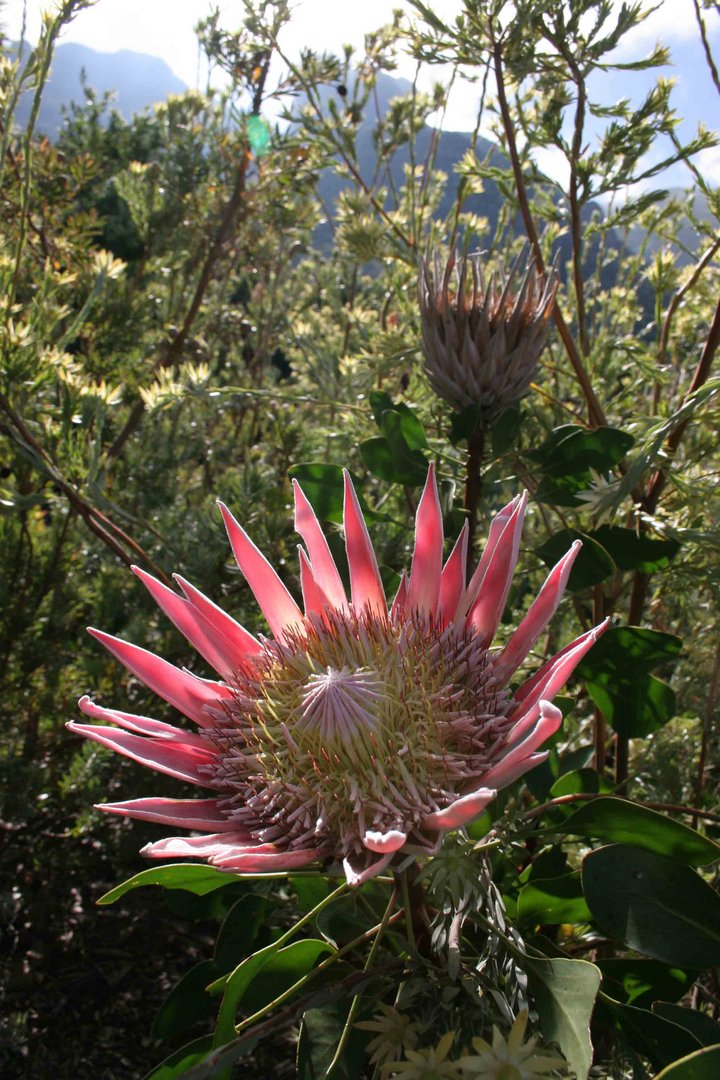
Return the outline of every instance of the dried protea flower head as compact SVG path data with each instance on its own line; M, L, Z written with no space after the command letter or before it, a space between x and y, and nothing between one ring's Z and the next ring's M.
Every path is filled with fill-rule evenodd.
M210 799L144 798L101 806L106 811L174 826L195 834L174 836L149 844L143 853L151 858L196 857L228 871L252 873L295 868L328 860L341 862L348 881L355 885L408 858L436 851L444 831L460 828L480 814L497 793L547 756L537 748L560 726L561 713L551 702L602 628L586 632L511 692L507 685L553 615L563 593L579 542L561 559L503 649L491 650L517 559L527 497L519 496L493 518L486 549L470 581L466 581L467 525L443 565L443 521L432 465L417 511L413 562L391 605L387 603L373 548L349 476L345 482L344 526L350 585L350 599L309 501L295 483L295 525L306 546L298 549L304 611L224 505L221 509L234 555L266 618L272 637L254 636L183 578L176 577L182 596L141 570L135 571L161 608L221 678L213 681L179 669L139 647L96 630L91 631L129 671L192 721L197 731L99 706L85 696L79 703L84 714L113 726L71 723L68 727L153 769L210 790Z
M531 259L519 283L517 279L525 256L520 256L507 275L492 275L487 283L483 274L481 253L463 257L451 256L444 269L437 251L432 260L421 259L419 271L419 297L426 372L434 391L457 411L474 405L479 408L481 425L486 428L510 405L524 396L536 372L540 356L547 340L550 318L558 286L556 272L538 273Z

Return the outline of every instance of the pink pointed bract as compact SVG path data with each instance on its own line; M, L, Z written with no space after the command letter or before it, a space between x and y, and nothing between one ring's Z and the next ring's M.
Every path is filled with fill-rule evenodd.
M502 650L491 648L517 560L526 500L517 497L494 518L484 555L468 583L465 576L467 537L465 528L444 565L442 518L432 465L418 509L412 565L393 601L386 598L373 547L350 480L346 477L344 524L351 596L347 595L314 511L296 483L296 526L306 546L300 552L303 610L227 508L220 506L234 553L274 636L256 638L185 580L177 577L183 596L137 569L156 602L218 674L217 681L195 676L138 647L98 631L91 631L129 671L193 722L193 730L99 706L85 696L79 706L96 724L69 723L71 729L154 769L205 789L213 796L194 799L144 798L101 806L102 810L178 828L182 833L149 844L142 853L151 858L197 858L236 874L288 870L315 863L342 863L348 882L357 885L407 858L435 852L445 831L461 828L480 814L497 793L547 756L539 747L559 728L561 713L551 702L604 627L582 634L511 693L507 686L556 611L580 545L575 544L552 570L538 596Z

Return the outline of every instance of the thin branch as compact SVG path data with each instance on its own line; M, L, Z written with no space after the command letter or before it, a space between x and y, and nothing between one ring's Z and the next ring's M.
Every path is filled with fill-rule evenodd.
M530 207L505 89L501 45L497 40L493 46L493 54L498 100L518 196L519 206L538 272L542 273L545 267L538 235ZM586 401L590 422L596 426L603 426L606 422L604 412L594 391L576 344L556 300L553 311L553 316L560 336Z
M709 377L714 357L720 343L720 298L718 298L708 336L704 346L691 383L683 400L683 404L706 382ZM667 473L661 469L655 474L644 502L644 508L647 513L652 515L656 510L659 498L667 481ZM689 418L679 424L667 439L667 447L668 457L672 459L690 422Z
M720 78L717 67L714 61L707 34L707 29L703 19L700 7L699 0L693 0L696 18L708 66L712 80L718 93L720 94Z

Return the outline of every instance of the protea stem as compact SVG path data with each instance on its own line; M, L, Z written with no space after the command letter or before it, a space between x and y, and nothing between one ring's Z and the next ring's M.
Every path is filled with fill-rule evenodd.
M477 527L478 510L482 493L482 484L481 469L485 448L485 429L479 425L468 439L468 451L466 472L465 505L467 510L469 527L467 559L468 563L468 575L471 574L473 565L474 539Z
M400 888L404 906L406 927L409 943L420 955L430 958L431 922L428 910L424 889L419 879L419 871L417 865L413 863L401 873L396 875L396 879Z

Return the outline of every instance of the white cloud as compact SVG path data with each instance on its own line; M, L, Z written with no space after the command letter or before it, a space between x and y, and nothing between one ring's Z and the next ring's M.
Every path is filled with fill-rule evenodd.
M697 37L698 29L694 11L693 0L662 0L660 6L623 38L617 50L618 58L634 53L641 47L651 47L659 40L672 48L673 43L684 41ZM720 31L720 15L713 9L703 12L703 17L709 35L712 40ZM615 6L619 8L623 0L615 0ZM648 2L646 8L653 6Z
M695 163L701 175L710 186L720 186L720 146L716 146L702 151L695 157Z

